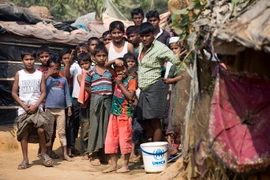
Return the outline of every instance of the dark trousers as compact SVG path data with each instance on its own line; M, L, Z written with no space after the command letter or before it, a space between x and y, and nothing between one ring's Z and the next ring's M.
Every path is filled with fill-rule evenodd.
M81 120L80 124L81 128L80 133L80 147L81 145L80 150L82 155L85 155L87 152L88 142L89 134L89 130L90 122L89 115L90 111L89 106L86 108L81 108Z
M76 138L78 137L78 133L80 124L80 106L81 106L77 99L78 98L74 98L72 104L72 116L68 117L67 118L67 126L66 130L67 142L67 147L71 148L75 148L75 146Z

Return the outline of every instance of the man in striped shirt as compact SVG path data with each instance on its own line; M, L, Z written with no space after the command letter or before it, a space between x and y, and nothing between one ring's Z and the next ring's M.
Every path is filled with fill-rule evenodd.
M138 85L141 91L137 108L136 113L137 118L140 123L148 135L152 136L153 141L160 141L164 139L162 132L160 119L166 118L168 113L166 100L168 91L168 85L163 82L161 74L161 70L163 65L166 60L168 60L174 64L179 64L180 62L178 56L173 53L168 47L159 41L155 40L154 33L154 29L153 25L148 22L144 22L140 27L139 33L140 35L141 45L139 49L138 68Z

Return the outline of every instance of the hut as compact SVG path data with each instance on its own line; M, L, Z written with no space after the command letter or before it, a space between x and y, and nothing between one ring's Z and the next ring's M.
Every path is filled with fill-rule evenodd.
M270 155L270 141L268 131L270 125L269 121L270 99L270 64L269 60L270 56L270 39L269 35L270 26L269 22L270 12L270 2L266 0L228 1L210 1L207 7L203 10L198 20L194 23L196 36L192 41L196 50L192 71L192 78L189 91L189 102L185 109L183 139L183 158L168 168L159 179L262 179L269 179ZM211 56L207 57L206 51L210 52ZM216 63L215 68L211 65ZM215 62L212 61L214 56Z
M57 26L55 22L51 20L42 18L34 14L26 8L18 7L12 4L0 4L0 13L3 15L0 19L0 95L0 125L13 125L16 121L18 107L11 95L11 91L15 73L23 67L21 60L20 53L21 51L30 49L35 50L43 45L47 45L50 49L52 54L55 55L63 48L73 48L78 44L87 42L88 38L96 35L91 32L87 32L81 29L71 28L70 32L61 30L61 27ZM18 13L12 13L16 11Z
M270 56L269 18L270 14L270 3L266 0L260 0L256 1L247 1L244 3L235 4L218 1L213 1L212 13L209 19L202 18L198 21L205 22L199 25L200 29L198 36L202 34L210 34L211 50L217 61L216 73L207 73L209 67L201 68L210 81L203 81L199 79L202 88L212 86L210 96L204 93L201 93L201 99L196 105L190 120L185 125L190 134L185 137L185 153L184 159L188 179L194 178L217 179L249 178L254 177L259 179L268 176L264 174L270 166L270 141L268 132L270 103L269 95L270 91L270 74L269 70L270 64L269 60ZM211 75L216 76L214 81L211 82ZM202 44L208 45L209 39ZM194 133L194 129L202 129ZM223 18L219 17L223 14ZM200 61L204 61L203 57ZM204 90L200 88L200 92Z

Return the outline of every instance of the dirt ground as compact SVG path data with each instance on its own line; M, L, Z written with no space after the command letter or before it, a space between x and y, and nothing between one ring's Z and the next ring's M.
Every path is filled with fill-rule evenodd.
M30 180L34 179L45 180L59 180L63 179L68 180L93 180L91 179L100 180L108 179L113 180L123 180L130 179L143 180L147 180L156 179L160 174L146 174L144 170L141 167L141 163L130 163L131 172L124 174L111 173L105 174L101 171L109 167L108 165L92 166L89 161L85 160L81 160L81 157L74 157L75 161L71 162L64 161L60 159L54 161L54 167L46 167L42 165L42 161L37 157L38 144L29 144L28 148L29 154L29 159L31 167L25 170L18 170L17 167L22 160L22 155L21 150L19 144L16 140L15 131L12 127L0 127L0 180ZM59 139L56 139L54 149L57 154L61 154ZM118 164L121 165L121 162Z

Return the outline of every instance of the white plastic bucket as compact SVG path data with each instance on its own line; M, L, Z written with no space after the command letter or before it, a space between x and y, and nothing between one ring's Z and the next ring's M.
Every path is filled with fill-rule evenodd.
M141 151L142 151L144 167L145 171L149 173L160 172L166 169L167 165L167 159L168 143L166 142L147 142L149 143L144 143L140 145Z

